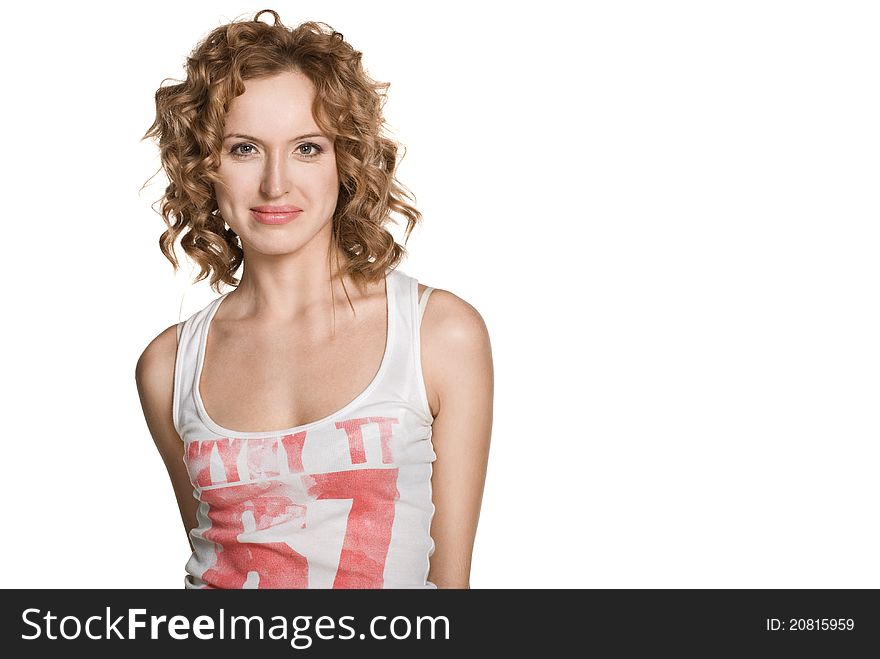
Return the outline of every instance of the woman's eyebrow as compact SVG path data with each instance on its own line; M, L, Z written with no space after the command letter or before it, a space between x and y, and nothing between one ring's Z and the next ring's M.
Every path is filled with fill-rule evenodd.
M289 140L291 142L298 141L304 139L318 137L330 140L326 136L320 133L309 133L300 135ZM236 138L250 140L256 142L260 142L262 141L258 138L244 134L237 133L225 135L223 139Z

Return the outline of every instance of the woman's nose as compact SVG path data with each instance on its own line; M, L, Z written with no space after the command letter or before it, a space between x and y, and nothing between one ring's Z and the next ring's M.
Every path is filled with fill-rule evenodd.
M273 198L282 196L289 191L289 164L285 156L276 153L268 158L263 174L261 186L261 192L268 197Z

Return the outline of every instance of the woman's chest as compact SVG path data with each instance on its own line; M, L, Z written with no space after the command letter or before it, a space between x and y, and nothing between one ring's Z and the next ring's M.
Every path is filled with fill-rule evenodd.
M221 328L213 329L208 336L204 362L198 386L204 408L210 418L224 428L246 432L260 432L297 427L322 419L342 409L367 389L378 373L385 354L387 337L384 318L364 320L326 337L308 337L309 332L295 329L254 332Z

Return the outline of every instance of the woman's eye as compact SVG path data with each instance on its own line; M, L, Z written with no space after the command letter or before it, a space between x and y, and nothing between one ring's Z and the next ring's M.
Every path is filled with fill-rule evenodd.
M241 152L240 149L254 149L253 145L247 144L239 144L232 147L230 153L237 156L244 156L251 155L253 151L245 152Z
M298 151L301 156L308 157L313 157L318 155L321 150L319 146L315 144L311 143L306 143L298 146Z

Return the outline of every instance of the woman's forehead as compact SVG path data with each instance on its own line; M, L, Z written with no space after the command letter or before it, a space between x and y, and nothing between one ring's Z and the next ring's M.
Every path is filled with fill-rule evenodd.
M320 132L312 114L312 105L315 92L312 83L302 74L287 74L245 81L246 89L244 93L231 101L225 124L225 133L236 132L247 133L251 135L267 134L278 135L289 135L291 139L297 135Z

